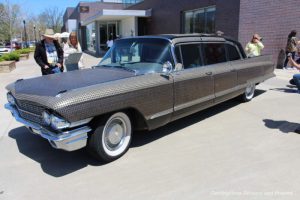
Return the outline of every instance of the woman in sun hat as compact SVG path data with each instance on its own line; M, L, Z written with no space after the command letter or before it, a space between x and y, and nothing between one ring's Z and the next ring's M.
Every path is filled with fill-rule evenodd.
M44 39L40 41L42 42L37 43L34 56L35 60L40 67L41 67L42 75L46 75L50 74L59 73L63 72L63 51L58 42L53 30L51 29L46 29L45 34L44 32L43 37Z

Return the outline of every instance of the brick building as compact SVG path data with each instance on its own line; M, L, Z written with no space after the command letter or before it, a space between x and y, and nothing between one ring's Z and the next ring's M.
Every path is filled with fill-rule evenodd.
M277 67L281 68L282 66L283 58L280 58L280 50L284 51L286 45L287 39L288 34L293 30L297 30L299 39L300 31L300 24L297 20L300 18L300 14L298 6L300 2L299 0L266 0L262 1L258 0L240 0L239 32L238 39L244 46L249 39L251 32L256 32L260 34L263 38L263 42L265 46L265 49L263 53L272 54L274 61L278 60Z
M86 44L86 30L94 31L94 37L97 39L96 43L102 43L94 50L98 52L106 45L104 43L110 33L108 30L105 37L101 28L106 23L110 23L104 27L113 26L112 31L114 35L119 35L122 37L138 35L146 35L176 33L187 33L200 32L213 33L217 31L222 31L228 36L240 41L244 47L251 38L254 32L262 35L265 48L262 54L272 54L276 63L280 51L284 51L288 33L294 29L300 31L300 23L296 22L300 15L297 5L300 0L287 0L283 1L279 0L202 0L108 0L110 3L103 1L85 3L81 1L76 8L68 8L66 11L64 21L76 18L78 23L80 22L82 39L83 44ZM79 12L82 6L89 7L89 12L85 13ZM88 49L89 42L85 47L84 49ZM140 9L144 13L138 13ZM117 13L111 12L114 9ZM283 58L281 58L279 64L281 63ZM104 12L106 9L111 11Z
M152 14L144 10L133 10L129 9L125 10L124 9L133 4L143 0L100 0L92 2L79 2L77 6L73 8L71 7L66 9L63 18L63 25L62 32L66 31L69 32L76 31L78 34L79 40L83 49L95 55L101 55L106 51L107 47L106 42L111 37L116 38L117 36L121 36L125 37L129 36L136 35L137 30L136 21L137 17L146 17Z
M196 30L190 26L202 26L201 32L214 32L219 30L225 33L224 34L240 41L244 47L251 38L253 33L259 33L263 38L263 42L265 46L263 54L272 54L275 63L281 50L284 50L286 44L287 36L293 29L300 31L300 23L296 22L300 18L300 13L297 6L300 2L299 0L287 0L283 1L279 0L225 0L163 0L146 0L143 2L129 7L129 9L152 9L152 16L147 19L139 20L139 34L146 34L183 33L194 32L190 29ZM210 21L205 19L208 14L209 9L214 10L213 16ZM210 23L213 28L204 28ZM193 22L189 19L193 15ZM282 62L282 57L280 62Z

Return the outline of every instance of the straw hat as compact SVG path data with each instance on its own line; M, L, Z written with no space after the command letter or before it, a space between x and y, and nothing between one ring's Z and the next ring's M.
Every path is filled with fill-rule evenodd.
M45 37L52 38L53 39L57 39L55 36L53 29L46 29L44 34L42 35Z

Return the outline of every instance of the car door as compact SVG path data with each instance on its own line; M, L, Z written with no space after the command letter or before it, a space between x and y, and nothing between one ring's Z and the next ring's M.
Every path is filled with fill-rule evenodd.
M214 90L215 98L214 103L218 103L226 100L231 98L236 95L236 91L237 79L237 72L230 64L227 60L226 52L225 47L225 42L219 41L221 42L214 42L209 41L203 43L202 46L203 60L205 65L211 70L213 74L212 74L214 82Z
M235 44L231 42L227 42L226 44L227 58L230 64L234 69L237 73L237 80L236 91L240 92L240 91L244 90L245 86L245 85L242 84L247 83L242 80L242 79L246 77L242 76L240 76L238 75L248 70L242 71L244 61L243 57L239 49Z
M188 43L177 45L175 48L175 54L178 62L183 64L183 69L173 73L174 83L174 111L172 119L173 120L183 117L208 107L213 104L214 94L214 83L211 70L208 66L203 66L203 61L201 55L201 42L197 43Z

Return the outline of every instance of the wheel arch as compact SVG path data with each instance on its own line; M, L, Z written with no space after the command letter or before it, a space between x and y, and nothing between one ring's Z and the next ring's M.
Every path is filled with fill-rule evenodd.
M128 107L128 108L121 109L112 111L107 113L102 114L94 117L90 123L91 127L94 128L100 125L100 124L104 124L108 119L109 117L115 113L119 112L123 112L128 115L129 118L131 122L133 130L147 130L149 127L145 118L141 112L137 109L132 107Z

